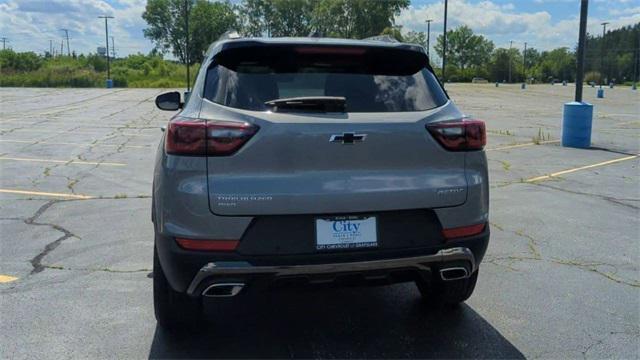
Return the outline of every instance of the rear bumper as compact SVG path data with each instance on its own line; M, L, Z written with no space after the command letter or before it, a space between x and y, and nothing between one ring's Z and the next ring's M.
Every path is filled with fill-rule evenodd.
M395 278L395 274L401 272L409 272L422 277L429 276L444 267L463 266L471 273L475 271L483 258L489 242L489 226L483 233L435 246L386 250L379 249L325 253L310 255L264 256L245 256L235 253L220 253L189 251L180 248L173 238L156 235L156 245L163 270L170 284L174 290L197 296L206 287L217 282L240 282L253 285L264 284L271 284L278 280L290 278L307 279L310 283L332 279L345 275L361 275L362 280L377 276ZM412 279L400 276L398 281L408 281Z
M331 282L335 279L335 275L344 274L364 274L377 272L377 278L386 277L389 272L411 270L424 276L430 275L434 267L443 268L455 264L459 267L464 267L470 275L478 269L473 252L467 248L457 247L438 251L436 254L402 258L340 263L333 263L309 265L277 266L254 266L246 262L210 262L200 269L188 287L187 292L190 296L199 296L207 288L212 285L239 281L243 283L259 277L268 277L267 282L272 282L285 278L297 278L306 280L310 283L314 283L314 277L316 283ZM365 274L363 280L367 279ZM329 277L325 275L334 275Z

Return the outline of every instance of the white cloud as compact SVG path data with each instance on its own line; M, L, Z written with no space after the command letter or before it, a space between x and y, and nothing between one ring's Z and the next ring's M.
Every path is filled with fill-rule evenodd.
M512 4L502 5L490 1L472 2L465 0L449 0L448 28L451 29L461 25L466 25L472 28L474 32L493 40L497 47L509 47L509 41L514 40L514 46L522 47L524 42L539 49L546 50L564 46L573 48L577 42L579 21L578 17L579 5L576 5L576 15L559 21L554 21L550 13L546 11L525 12L516 10ZM396 24L402 25L405 30L426 31L425 19L434 19L432 26L432 45L435 41L435 38L442 33L443 4L438 2L433 4L417 7L411 7L404 11L396 20ZM622 10L616 8L608 13L614 17L605 20L610 21L609 30L640 22L640 13L634 8ZM594 17L588 17L588 31L593 34L598 34L600 23L604 20ZM536 0L537 3L544 3L551 0ZM629 0L615 0L620 4ZM552 0L556 2L565 0Z
M98 46L104 46L105 38L104 20L97 18L101 15L109 15L115 18L109 20L109 35L114 36L117 54L122 55L139 52L147 53L152 47L152 43L142 37L142 30L146 25L141 16L146 4L146 0L115 0L112 5L105 1L95 0L8 0L0 5L0 33L9 39L8 45L18 51L33 51L41 53L49 49L49 40L53 41L55 47L60 52L60 45L64 34L60 29L64 28L69 29L71 49L79 53L95 52ZM68 51L64 42L64 53Z

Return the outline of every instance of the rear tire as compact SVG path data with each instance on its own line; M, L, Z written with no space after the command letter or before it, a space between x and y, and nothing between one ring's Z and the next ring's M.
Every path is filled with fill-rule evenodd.
M476 286L479 271L477 269L469 278L451 281L429 281L421 279L416 281L416 284L423 298L428 304L436 306L455 306L467 300L472 294Z
M154 246L153 281L153 290L155 317L160 326L168 330L176 330L188 327L194 327L200 324L202 316L202 303L200 298L192 298L185 294L173 290L167 280L160 263L156 249Z

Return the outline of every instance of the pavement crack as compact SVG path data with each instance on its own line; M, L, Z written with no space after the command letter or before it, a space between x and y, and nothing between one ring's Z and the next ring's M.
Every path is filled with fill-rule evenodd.
M42 251L30 260L33 270L29 273L32 275L41 272L46 268L42 263L42 259L58 247L65 240L73 237L80 238L76 235L59 225L52 223L35 222L39 217L55 204L62 200L51 200L43 205L30 217L24 220L24 223L28 225L43 226L48 226L62 233L62 235L55 240L47 244Z
M582 195L591 197L605 200L615 204L637 210L640 209L640 207L630 204L623 202L626 201L640 201L640 199L626 198L618 198L609 196L590 193L567 189L540 183L532 183L535 185L559 191L576 195Z

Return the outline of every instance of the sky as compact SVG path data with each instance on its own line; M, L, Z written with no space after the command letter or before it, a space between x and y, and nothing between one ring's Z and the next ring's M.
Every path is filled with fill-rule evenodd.
M58 52L65 32L59 29L67 28L69 32L71 50L80 53L96 52L97 46L104 46L105 40L104 20L97 17L105 14L115 17L109 20L109 35L114 37L116 53L120 56L141 52L148 53L154 45L144 37L142 31L147 25L141 17L147 0L0 0L0 38L7 37L6 46L18 51L31 51L42 53L49 50L51 39ZM544 51L563 46L573 48L577 42L580 0L449 0L448 13L448 29L465 24L475 32L493 41L497 47L508 47L512 40L514 47L522 48L525 41L530 46ZM591 0L589 6L588 32L594 34L603 32L600 23L609 21L608 30L640 22L640 0ZM425 19L433 19L431 30L432 42L443 30L443 0L412 0L411 6L396 17L396 25L402 25L404 31L426 31ZM64 42L64 53L68 52Z

